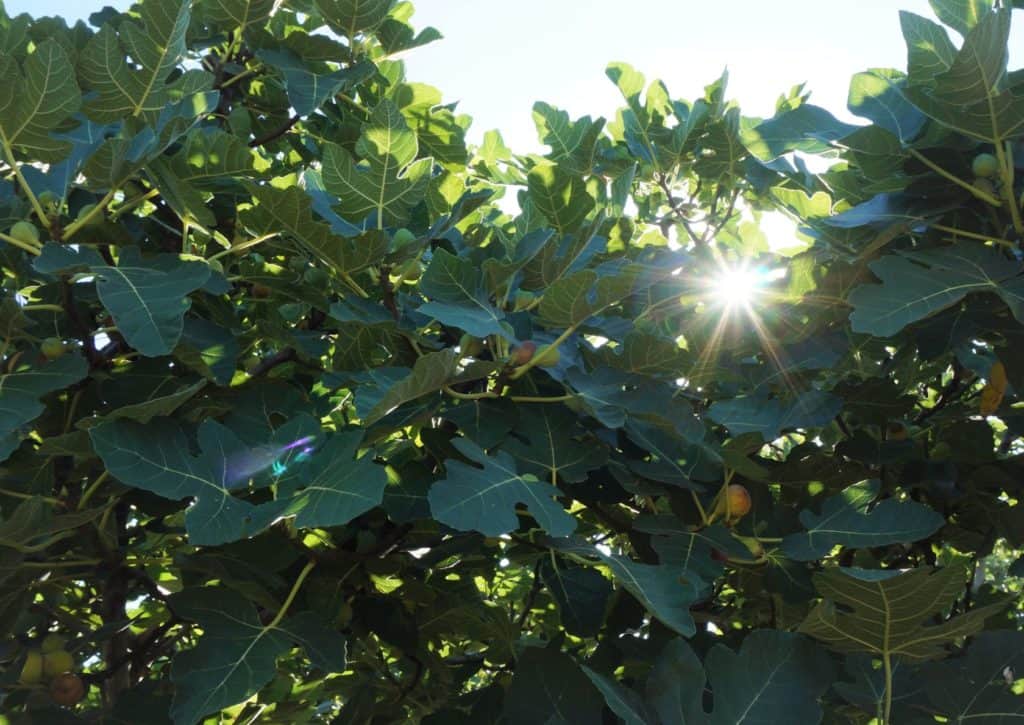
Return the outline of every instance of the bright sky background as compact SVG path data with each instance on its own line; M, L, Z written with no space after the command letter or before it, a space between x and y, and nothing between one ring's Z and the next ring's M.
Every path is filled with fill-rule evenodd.
M905 51L897 13L902 8L934 19L926 0L562 0L418 0L415 25L434 25L446 38L407 55L410 79L440 87L447 101L459 100L459 110L475 118L469 140L478 143L486 129L498 128L513 151L539 150L530 110L534 100L544 100L571 113L609 116L622 104L617 89L603 74L608 61L627 61L647 76L664 80L673 96L692 99L727 66L730 72L729 97L738 100L745 115L770 115L777 97L796 83L806 82L814 101L846 120L853 120L845 106L849 76L870 67L905 68ZM84 17L106 3L124 9L126 0L7 0L8 13L56 14L71 19ZM1024 49L1024 13L1017 12L1011 48ZM1019 52L1011 60L1011 68L1023 62Z

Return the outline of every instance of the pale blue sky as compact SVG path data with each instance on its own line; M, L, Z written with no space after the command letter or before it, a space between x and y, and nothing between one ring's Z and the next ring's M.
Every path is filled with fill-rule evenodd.
M650 78L663 78L674 97L693 98L728 65L730 72L730 92L748 115L769 115L777 95L806 80L814 101L844 118L847 86L850 75L870 67L905 67L905 51L898 20L899 8L934 17L926 0L652 0L419 0L414 23L435 26L445 35L444 39L407 55L410 79L434 84L443 91L446 101L459 100L459 109L475 118L469 139L478 141L486 129L499 128L512 149L522 152L538 149L530 109L535 100L544 100L575 115L610 115L621 104L617 89L604 77L604 67L612 60L628 61ZM106 3L125 8L128 1L8 0L7 11L82 17ZM1024 48L1024 13L1017 13L1012 48ZM1010 60L1013 67L1021 62L1020 52Z

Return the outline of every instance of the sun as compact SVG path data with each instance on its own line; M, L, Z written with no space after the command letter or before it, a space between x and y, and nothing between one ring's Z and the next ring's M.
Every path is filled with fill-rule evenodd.
M711 282L711 295L720 304L727 308L733 308L740 307L749 308L758 296L765 281L763 274L744 265L724 267Z

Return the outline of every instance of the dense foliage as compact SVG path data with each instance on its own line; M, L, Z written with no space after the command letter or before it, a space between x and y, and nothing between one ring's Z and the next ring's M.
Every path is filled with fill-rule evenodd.
M992 0L931 0L938 21L902 13L908 70L871 69L852 78L848 106L865 124L843 124L796 88L780 97L773 118L747 118L728 100L725 75L688 102L623 63L607 68L625 101L613 120L576 118L542 101L532 111L546 155L515 155L492 130L479 148L465 143L469 121L435 89L409 80L399 56L441 36L411 25L412 5L392 0L147 0L123 15L107 8L83 23L0 15L0 263L3 273L0 325L0 710L11 722L194 723L698 723L1007 723L1023 717L1024 634L1019 631L1024 417L1024 263L1023 256L1024 72L1006 72L1011 7ZM800 234L770 246L757 221L780 212L798 221Z

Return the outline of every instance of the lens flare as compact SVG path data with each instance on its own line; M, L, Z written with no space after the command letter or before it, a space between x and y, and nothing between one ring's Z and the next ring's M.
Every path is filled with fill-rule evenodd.
M750 268L743 264L724 268L712 282L712 294L716 301L727 308L742 307L748 307L755 301L766 281L766 275L759 270Z
M290 443L280 446L265 445L232 454L226 463L227 479L226 483L231 487L243 485L256 475L267 470L275 477L280 477L288 471L290 465L306 460L316 451L310 444L315 441L315 436L305 436Z

